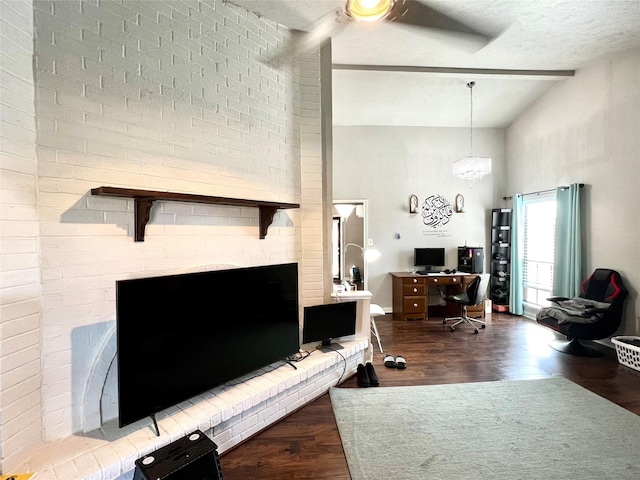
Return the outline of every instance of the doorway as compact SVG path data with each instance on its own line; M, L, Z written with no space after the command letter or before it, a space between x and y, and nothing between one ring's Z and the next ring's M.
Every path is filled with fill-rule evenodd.
M338 284L346 282L360 290L367 290L368 282L367 265L364 258L366 233L366 200L334 200L333 205L333 211L332 234L333 244L332 248L333 258L332 270L334 283Z

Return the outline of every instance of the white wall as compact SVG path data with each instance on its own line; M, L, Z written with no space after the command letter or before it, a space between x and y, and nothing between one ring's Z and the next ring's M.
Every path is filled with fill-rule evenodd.
M382 257L368 267L368 286L373 295L372 300L390 312L392 307L391 278L388 273L394 271L405 271L413 265L413 247L446 247L448 268L457 267L457 246L463 245L487 247L491 208L501 207L503 202L497 203L503 194L501 189L504 169L504 131L500 129L474 129L474 154L493 157L493 173L474 184L472 188L452 176L452 162L469 154L469 130L464 128L379 127L372 126L334 127L334 200L349 199L367 199L368 238L373 240L375 248L380 251ZM434 228L424 225L421 214L409 214L409 198L411 194L417 195L421 207L426 197L436 194L443 196L453 204L458 192L465 197L465 213L454 213L449 223L443 227Z
M35 441L59 439L84 429L82 398L97 354L112 333L115 316L114 281L134 277L217 268L298 261L306 268L301 277L301 303L324 298L324 247L318 235L328 203L315 193L323 190L320 132L319 54L313 52L301 62L277 69L261 61L283 42L287 34L281 27L224 2L62 1L2 2L2 21L17 26L23 37L8 32L24 51L11 63L17 49L2 37L2 134L11 133L12 143L3 141L2 154L2 357L2 468L10 468L16 456ZM90 188L106 185L298 203L303 207L278 213L264 240L259 240L256 209L160 202L154 205L144 242L133 242L132 200L90 196ZM30 395L13 404L9 396L12 391L24 392L35 382L32 407ZM35 15L35 68L31 78L31 33L32 11ZM20 104L10 110L3 108L8 99ZM107 396L115 399L115 386L107 385ZM10 443L22 428L20 441ZM20 349L20 358L14 356L13 347ZM41 288L42 313L38 303Z
M558 84L517 119L507 130L507 174L506 189L509 194L543 190L570 183L581 182L587 184L583 190L586 221L584 226L585 248L585 275L597 268L613 268L621 273L630 291L622 333L640 335L640 321L637 316L638 308L638 286L640 282L640 188L639 156L640 148L640 50L634 50L577 71L575 76Z

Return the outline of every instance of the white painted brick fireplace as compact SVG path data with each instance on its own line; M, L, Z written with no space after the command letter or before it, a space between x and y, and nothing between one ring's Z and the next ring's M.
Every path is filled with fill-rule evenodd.
M82 435L74 435L51 443L40 449L18 467L22 471L36 472L33 480L94 480L129 480L133 478L135 460L197 429L202 431L215 441L220 454L313 400L354 373L358 364L365 362L368 339L357 339L340 343L345 347L337 352L321 352L315 349L309 357L295 364L295 369L289 365L279 362L184 402L159 414L157 418L161 436L156 436L150 420L146 418L120 430L112 421L98 430ZM222 466L224 474L224 456Z
M68 472L93 470L94 463L122 476L136 455L197 427L210 434L223 449L260 428L267 416L278 418L312 398L338 378L341 361L313 355L307 360L325 365L326 375L314 371L278 380L282 366L264 374L276 385L256 379L217 392L222 397L230 397L232 406L222 407L210 398L164 417L159 423L167 435L156 439L145 424L106 444L94 435L101 422L114 419L115 381L107 379L114 348L110 341L115 321L115 280L180 273L214 268L299 262L301 306L320 303L330 298L325 286L330 253L323 236L331 205L321 145L320 55L316 50L290 65L270 66L263 60L290 36L284 28L223 1L139 0L18 0L0 3L3 32L0 85L3 101L0 130L2 226L0 373L0 449L2 474L24 465L54 465L51 478L78 478ZM133 242L133 204L132 200L90 196L91 189L102 185L298 203L302 208L278 212L265 240L259 240L257 211L247 208L158 202L153 207L144 242ZM347 374L366 347L357 342L349 351ZM57 448L92 452L73 461ZM193 412L220 408L219 421ZM32 452L47 452L36 462Z

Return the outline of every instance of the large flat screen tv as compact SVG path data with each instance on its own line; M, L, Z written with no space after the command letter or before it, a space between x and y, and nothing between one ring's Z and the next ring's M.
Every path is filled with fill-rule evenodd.
M303 322L303 344L319 341L321 348L327 348L331 345L336 349L340 348L340 344L332 343L332 339L346 336L356 334L356 320L357 302L353 301L345 302L317 305L304 308Z
M119 426L124 426L148 416L155 420L156 413L205 391L299 352L298 268L296 263L116 281L118 398Z

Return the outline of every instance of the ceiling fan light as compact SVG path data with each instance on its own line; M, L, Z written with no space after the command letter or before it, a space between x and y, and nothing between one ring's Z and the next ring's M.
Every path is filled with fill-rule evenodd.
M347 0L346 9L347 14L356 20L363 21L376 21L386 16L391 10L394 4L394 0Z

